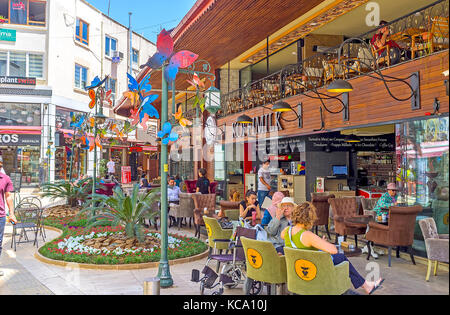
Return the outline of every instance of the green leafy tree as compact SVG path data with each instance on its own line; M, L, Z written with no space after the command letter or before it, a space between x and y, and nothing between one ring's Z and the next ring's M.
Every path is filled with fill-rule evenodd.
M152 211L152 205L157 202L160 196L160 189L154 189L150 192L142 193L139 192L139 185L135 184L130 196L126 196L120 188L115 188L113 196L98 195L94 196L94 202L97 206L86 208L81 211L78 215L88 214L89 218L87 228L101 225L124 226L127 238L137 238L140 242L146 238L142 232L142 223L145 218L151 220L158 212ZM99 213L97 216L95 213Z
M58 198L66 198L66 204L72 207L78 206L80 200L82 204L87 200L88 196L92 193L92 178L87 178L74 183L67 181L55 183L47 183L43 185L43 191L41 194L42 198L49 197L53 201Z

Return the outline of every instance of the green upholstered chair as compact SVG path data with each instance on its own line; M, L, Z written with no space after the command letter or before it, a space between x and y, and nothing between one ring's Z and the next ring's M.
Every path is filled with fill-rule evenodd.
M231 240L233 229L222 229L217 219L205 216L203 218L208 236L208 241L211 251L215 249L218 250L228 250L229 242L222 241L220 242L216 242L213 240Z
M267 241L260 241L242 237L240 238L246 259L246 267L247 277L255 281L259 281L271 285L283 285L287 282L286 273L286 265L284 256L279 256L276 251L272 243Z
M287 288L289 292L302 295L341 295L351 288L351 282L349 276L349 263L345 261L334 267L330 254L325 252L309 250L295 249L285 247L285 251L287 274Z
M226 209L228 210L224 210L225 215L229 220L234 221L239 221L240 211L239 209Z

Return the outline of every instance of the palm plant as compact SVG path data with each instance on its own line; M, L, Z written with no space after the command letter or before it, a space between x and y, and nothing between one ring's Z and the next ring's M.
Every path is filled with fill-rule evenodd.
M125 196L121 188L115 188L113 196L95 195L93 199L93 204L99 205L83 209L78 215L88 213L89 217L87 228L107 224L112 226L116 226L120 225L125 227L125 232L128 238L136 238L141 242L145 238L142 232L142 226L141 222L145 219L151 220L158 213L151 210L152 206L158 201L160 189L154 189L150 192L143 193L139 193L139 185L135 184L130 196ZM101 213L97 215L95 213L100 210Z
M66 198L66 204L72 207L78 206L78 202L81 201L83 204L92 191L92 178L87 178L74 183L67 181L55 183L47 183L43 185L43 191L41 194L42 198L49 197L53 201L58 198Z

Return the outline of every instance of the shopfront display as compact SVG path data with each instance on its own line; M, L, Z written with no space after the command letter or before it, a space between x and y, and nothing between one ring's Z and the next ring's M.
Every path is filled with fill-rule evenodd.
M417 220L427 217L433 217L436 223L439 234L448 234L449 196L449 117L435 118L420 120L398 124L396 128L397 146L396 152L398 169L397 170L397 183L401 189L401 202L411 205L420 204L423 208L423 212L418 215ZM414 249L424 251L425 247L420 229L416 223Z

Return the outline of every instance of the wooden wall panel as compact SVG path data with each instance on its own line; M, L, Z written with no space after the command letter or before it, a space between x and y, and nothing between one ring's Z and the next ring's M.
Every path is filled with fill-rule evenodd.
M384 75L402 78L409 76L413 72L420 71L420 84L421 110L411 110L411 100L399 102L390 96L384 86L383 82L366 76L356 78L349 80L354 89L349 95L350 111L350 121L343 121L343 114L330 114L324 110L325 130L319 132L335 131L360 126L406 120L407 119L425 117L427 113L433 112L433 105L436 97L440 102L440 113L449 113L449 97L447 96L442 72L449 69L449 50L395 66L383 71ZM294 136L312 134L314 129L319 129L321 124L319 111L320 101L309 98L303 95L297 95L284 100L294 108L300 101L303 105L303 129L297 128L297 122L281 122L285 130L279 131L279 136ZM394 82L388 84L392 92L397 98L406 98L411 94L410 89L402 83ZM258 117L271 111L260 107L242 112L251 117ZM218 125L222 127L226 124L231 125L241 113L218 119ZM334 111L338 110L342 107L337 100L325 100L326 107ZM283 118L290 120L295 118L295 113L284 113ZM330 94L323 87L319 92ZM239 138L239 141L247 141L247 138Z

